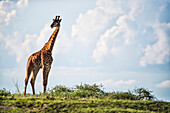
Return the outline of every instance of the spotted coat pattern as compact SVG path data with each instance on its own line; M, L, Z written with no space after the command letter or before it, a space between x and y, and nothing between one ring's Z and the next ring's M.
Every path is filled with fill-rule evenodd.
M31 73L33 73L32 76L30 83L31 83L33 94L35 94L34 84L35 84L36 77L40 69L42 68L43 80L43 92L47 91L46 90L46 88L48 81L48 77L51 67L52 61L53 63L52 52L53 48L57 35L59 31L61 19L59 19L59 16L56 16L56 18L53 22L52 25L57 25L53 27L56 27L55 31L53 33L48 41L41 50L35 53L34 53L28 58L26 70L26 75L25 84L24 95L26 94L26 90L29 78ZM59 24L55 24L56 21Z

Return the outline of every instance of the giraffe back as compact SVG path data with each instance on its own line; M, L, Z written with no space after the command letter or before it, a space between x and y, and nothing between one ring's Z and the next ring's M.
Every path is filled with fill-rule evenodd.
M32 62L34 67L41 68L42 68L41 57L41 51L37 51L39 52L33 53L30 57L30 58Z

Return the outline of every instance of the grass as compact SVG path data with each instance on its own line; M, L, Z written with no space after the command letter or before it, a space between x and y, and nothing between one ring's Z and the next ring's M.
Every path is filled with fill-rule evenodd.
M9 96L5 97L1 97L0 108L0 112L23 112L27 113L32 112L74 112L72 113L79 112L84 112L82 113L91 112L104 112L108 113L117 112L139 112L143 113L144 112L148 113L153 112L153 113L158 112L170 112L170 103L168 102L153 101L139 100L113 100L107 99L91 98L77 98L73 99L67 98L60 98L58 97L51 99L46 96L29 96L23 97L25 96L19 96L15 95L14 97ZM4 106L4 108L1 107Z
M21 94L12 94L4 89L0 91L0 112L7 113L11 112L12 113L42 113L47 112L66 113L64 112L75 113L79 112L84 113L92 113L90 112L103 113L135 113L139 112L140 113L166 113L170 112L170 102L157 101L151 100L135 100L140 98L136 98L137 95L132 94L129 90L129 92L115 92L107 93L102 91L99 86L93 85L91 86L86 84L84 85L76 86L76 88L69 88L62 86L57 86L50 90L48 90L46 94L45 94L29 95L24 96Z

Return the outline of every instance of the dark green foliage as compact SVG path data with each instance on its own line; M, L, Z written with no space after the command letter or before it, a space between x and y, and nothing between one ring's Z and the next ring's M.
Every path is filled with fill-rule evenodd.
M73 92L73 90L71 90L71 89L61 85L57 85L57 86L53 88L50 90L49 89L49 93L57 93L55 94L60 93L66 93Z
M129 90L129 92L117 92L109 93L108 96L109 99L116 99L129 100L136 100L136 95L132 94Z
M147 89L143 88L137 88L132 91L124 92L110 92L112 93L105 92L101 89L102 87L102 85L92 84L94 85L84 84L79 84L81 85L77 85L73 88L69 88L65 86L59 85L58 85L51 89L46 92L45 94L41 93L38 95L36 96L46 96L45 100L46 99L56 100L54 99L57 97L72 98L90 98L88 97L99 98L118 99L127 100L154 100L155 98L153 94L151 94L152 92ZM11 93L5 89L1 89L3 90L0 90L0 96L6 96L11 95ZM20 94L16 94L17 96L22 95ZM28 97L31 94L27 94Z
M73 89L75 89L73 95L75 96L79 96L80 98L93 97L94 97L98 98L103 96L106 94L100 89L102 86L103 85L98 85L94 84L92 85L86 84L82 85L83 84L79 85L76 85L76 88Z
M148 89L142 88L137 88L139 89L134 89L134 91L136 95L136 99L139 100L154 100L155 99L154 95L150 94L153 92Z
M8 91L4 88L0 90L0 96L7 96L11 95L10 91Z
M92 97L96 97L96 98L104 96L105 94L100 88L103 86L99 85L94 84L94 85L85 84L81 85L83 84L79 85L76 85L75 88L70 88L63 86L59 85L53 88L46 93L46 95L50 95L50 97L58 96L62 97L73 98L77 97L81 98Z
M83 84L79 85L76 85L76 89L75 87L76 90L81 90L90 91L101 94L105 94L104 93L100 88L104 87L101 85L97 85L95 84L91 85L87 84L81 85Z

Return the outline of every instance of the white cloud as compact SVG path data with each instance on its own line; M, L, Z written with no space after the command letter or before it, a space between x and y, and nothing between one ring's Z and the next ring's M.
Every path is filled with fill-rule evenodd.
M7 13L5 21L8 26L9 22L13 16L14 17L16 14L16 10L12 10L12 11Z
M162 64L169 61L170 59L170 40L169 36L170 37L169 33L170 29L170 23L166 24L157 24L153 26L156 39L157 39L156 43L155 43L152 45L148 45L145 50L145 55L141 58L140 63L141 66L146 66L148 64Z
M53 54L62 53L66 53L70 48L71 50L71 48L73 44L73 42L69 37L66 32L62 29L60 29L59 33L55 42L55 44L53 50ZM37 48L42 48L44 45L48 40L52 34L52 31L54 31L54 29L52 30L48 27L51 25L47 24L46 24L42 30L40 31L40 35L38 37L36 41Z
M10 49L10 54L12 54L16 55L17 58L16 59L17 62L19 62L23 56L25 54L23 54L25 50L23 48L21 40L21 36L17 33L19 32L14 32L13 35L9 36L5 38L4 37L5 46L6 50L7 48Z
M104 87L108 88L111 87L127 87L135 84L136 82L136 80L131 80L123 81L125 80L114 81L111 79L106 80L97 82L97 84L101 84L105 86Z
M54 50L54 54L61 53L67 53L71 48L73 44L73 42L69 37L66 32L62 29L61 29L57 38L58 38L55 43L54 48L53 52Z
M0 1L0 23L2 24L9 25L9 22L16 16L17 12L21 10L28 5L28 0L19 0L16 2L8 0L4 0Z
M27 34L26 33L25 38L23 42L20 42L20 43L22 47L22 49L23 47L25 51L23 52L24 55L24 52L26 53L30 53L32 49L33 51L33 48L38 48L37 45L38 47L38 43L36 43L37 37L38 37L37 34L29 35L31 34ZM16 38L17 38L17 37L16 36Z
M97 42L96 47L93 52L93 56L92 56L96 61L97 62L102 62L104 57L110 55L114 55L112 56L116 57L120 55L119 59L122 58L123 54L128 51L132 51L126 48L128 47L126 46L134 44L133 46L142 45L140 44L142 43L138 41L139 37L143 36L145 35L141 33L141 29L142 30L150 28L151 22L150 24L150 19L154 18L149 18L141 20L139 17L142 13L143 14L145 15L146 11L148 11L147 7L149 7L142 4L145 2L139 1L133 2L127 1L127 6L123 7L123 1L120 6L123 11L127 8L128 9L125 14L118 16L115 25L108 29L101 35L99 40ZM154 29L154 33L157 38L158 41L153 45L148 45L146 49L145 50L145 55L141 58L140 63L141 66L145 66L148 64L162 64L168 62L170 58L170 41L168 32L169 30L169 24L154 24L153 28ZM145 34L151 33L150 34L148 38L152 38L153 34L152 32L153 31L145 32ZM140 48L136 48L136 52L140 51L141 54L142 52ZM155 23L159 23L156 20L155 18ZM156 15L157 11L153 13ZM139 57L137 54L137 52L135 56ZM147 43L152 43L150 42L144 42ZM154 23L154 20L152 22Z
M14 2L12 1L6 0L8 1L0 1L0 23L2 24L6 23L4 24L8 25L10 20L11 20L12 17L16 15L16 7Z
M45 43L47 42L51 35L53 30L55 29L51 30L50 27L49 23L47 23L47 25L46 23L44 27L40 32L40 33L37 37L35 41L37 48L42 48ZM60 32L59 31L59 33L60 33Z
M119 15L124 13L123 12L119 6L119 2L115 2L111 0L109 0L106 2L103 0L97 0L96 4L97 6L93 10L89 10L84 14L80 14L77 20L76 21L76 25L75 23L72 27L72 31L71 35L73 39L74 39L80 43L86 45L92 44L93 42L97 42L96 41L100 35L107 27L108 26L111 19L115 18ZM113 24L114 22L110 23Z
M170 88L170 80L165 80L167 81L164 81L158 84L156 84L156 87L165 88Z
M22 38L24 37L20 37L22 36L17 32L15 32L11 35L9 35L5 38L3 40L5 43L5 49L8 49L10 54L15 55L16 55L16 60L18 63L22 61L24 57L25 59L33 49L34 47L35 49L36 45L35 40L37 39L37 35L35 34L32 35L26 34L23 40Z
M5 48L10 50L10 53L16 55L16 60L18 63L22 61L22 60L26 58L26 56L30 55L34 52L39 51L44 45L47 42L51 35L53 30L50 29L49 24L45 24L44 28L41 30L39 35L37 34L26 34L24 39L20 36L18 32L14 32L14 34L12 36L10 35L6 38L4 40L6 46ZM66 34L61 28L59 34L57 38L60 38L56 40L55 45L53 50L53 54L61 53L65 53L66 52L71 48L72 44L72 42Z
M72 38L77 41L80 45L84 44L85 45L96 45L93 51L92 58L94 58L96 62L103 62L104 58L118 57L119 59L131 59L131 57L141 60L136 61L142 66L146 66L148 64L162 64L168 62L170 57L169 45L168 33L164 33L164 27L167 25L159 24L158 25L160 17L157 15L161 15L158 13L162 13L162 7L166 5L166 1L162 1L159 5L156 4L151 8L152 1L148 1L144 0L145 1L138 0L134 1L126 0L128 1L121 0L117 1L109 0L96 0L96 6L94 9L90 10L83 14L80 14L75 23L72 27ZM154 35L156 35L158 41L153 45L150 44L154 42L153 39ZM130 57L132 50L134 55ZM125 58L125 54L130 55ZM143 48L145 48L145 52L142 51ZM142 58L136 58L142 56ZM155 26L152 27L153 23ZM153 32L154 29L154 34Z
M22 8L27 6L28 5L28 1L30 0L18 0L17 4L17 8Z
M96 62L102 62L102 58L108 54L108 49L107 42L104 41L106 40L108 40L102 37L98 43L97 42L97 47L94 51L93 54L93 58L97 59L96 60Z
M60 29L59 33L56 40L53 50L53 54L61 53L65 53L72 47L73 43L73 42L69 37L66 32L62 29ZM49 26L50 26L49 24L45 24L44 28L40 31L40 35L38 37L37 35L36 44L37 48L42 48L44 45L48 40L52 34L54 30L54 29L51 30Z
M135 1L137 2L131 1L129 0L128 4L131 10L130 9L129 16L131 20L135 20L135 16L136 17L142 13L144 9L144 5L143 7L144 3L144 1L138 0Z
M104 24L98 23L102 25L104 29L99 29L104 32L102 33L104 34L96 36L96 47L93 52L93 56L92 56L96 61L97 62L102 62L104 57L109 55L110 54L114 55L112 56L117 56L123 53L124 49L126 49L126 45L128 45L132 43L134 39L135 35L135 18L143 11L142 8L142 3L139 1L135 2L125 1L111 1L98 0L96 3L98 7L102 9L102 11L100 10L97 12L100 13L102 12L105 17L106 19L107 17L107 23L102 23ZM102 19L98 19L101 17L97 18L93 18L93 21L102 21ZM101 34L101 32L97 31L96 30L95 34ZM110 28L108 27L108 23L113 26ZM93 39L95 37L88 36L88 38L89 38ZM88 41L84 41L85 44ZM94 33L89 33L92 34Z
M117 19L116 24L118 25L111 26L113 27L107 30L106 31L103 35L101 35L100 39L97 43L96 47L93 53L93 58L98 62L102 62L103 57L104 57L110 53L115 56L120 52L122 47L130 44L132 39L134 38L134 34L132 29L127 22L128 21L132 21L128 15L125 15L121 16Z

